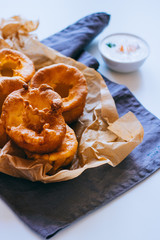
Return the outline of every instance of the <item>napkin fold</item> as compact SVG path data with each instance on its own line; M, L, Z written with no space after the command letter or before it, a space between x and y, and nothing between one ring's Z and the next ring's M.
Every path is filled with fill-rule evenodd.
M143 125L144 131L144 140L124 161L114 168L106 164L99 167L87 170L77 178L72 180L58 183L52 183L46 184L39 182L31 182L24 179L19 179L0 173L0 196L23 221L32 229L45 238L49 238L55 234L60 230L71 224L75 220L101 205L109 202L143 180L157 170L160 166L160 120L145 109L125 86L114 83L103 77L116 103L119 114L123 115L129 111L133 112ZM96 13L85 17L62 31L44 40L43 43L61 52L66 55L74 58L80 60L88 66L97 68L97 61L89 54L83 51L83 50L94 37L108 25L110 16L105 13Z

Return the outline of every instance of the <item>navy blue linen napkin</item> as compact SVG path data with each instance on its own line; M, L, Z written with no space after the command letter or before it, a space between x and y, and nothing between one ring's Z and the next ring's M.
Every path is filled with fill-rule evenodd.
M40 182L32 182L22 179L14 178L1 173L0 176L0 196L24 222L31 228L45 238L49 238L65 227L70 225L73 221L98 207L111 201L137 184L149 176L159 168L160 164L160 120L155 117L142 106L125 86L114 83L103 77L115 101L120 116L129 111L133 112L141 122L144 128L144 140L124 161L114 168L107 164L93 169L88 169L81 175L75 179L65 182L44 184ZM81 26L83 30L83 34L79 34L85 39L90 27L94 33L95 19L99 22L101 30L108 24L109 16L104 13L95 13L82 20L83 24ZM58 34L57 40L53 36L48 39L44 43L53 47L56 41L60 42L62 33L62 40L65 39L65 33L69 43L78 34L79 25L76 24ZM82 55L81 59L90 67L90 62L91 56L82 52L84 45L79 50L77 42L77 55L75 50L75 56ZM76 35L68 33L77 30ZM97 28L94 34L98 34Z

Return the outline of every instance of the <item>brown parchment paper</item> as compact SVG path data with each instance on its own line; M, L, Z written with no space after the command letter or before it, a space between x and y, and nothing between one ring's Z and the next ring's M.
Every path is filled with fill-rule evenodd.
M0 171L12 176L25 178L34 181L41 181L45 183L53 182L64 181L77 177L85 170L89 168L97 167L103 164L108 164L114 167L118 164L142 141L144 132L141 124L133 113L129 112L121 118L119 118L114 101L101 75L93 69L88 67L83 64L63 55L56 51L47 47L41 43L34 37L28 34L19 34L19 39L14 43L10 47L23 52L31 58L35 64L36 70L51 64L64 63L77 67L84 75L86 79L88 88L88 93L84 113L76 123L71 126L75 131L79 144L77 153L70 167L61 170L53 175L49 175L48 173L52 168L51 164L41 159L37 160L33 160L27 159L24 151L17 146L10 140L0 151Z

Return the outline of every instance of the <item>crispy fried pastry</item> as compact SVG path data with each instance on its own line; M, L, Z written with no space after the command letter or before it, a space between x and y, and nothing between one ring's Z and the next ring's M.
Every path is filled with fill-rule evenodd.
M20 77L24 82L28 82L31 79L35 72L35 69L33 63L27 56L22 53L15 50L4 48L0 50L0 77Z
M22 78L18 77L0 77L0 113L1 115L2 107L3 103L6 97L12 92L21 88L23 88L23 86L24 82Z
M32 159L43 159L50 162L53 166L54 171L57 171L60 167L67 166L72 161L77 150L78 143L74 132L67 124L66 126L66 133L61 145L53 152L48 154L43 154L43 155L31 153L27 151L26 152L27 156Z
M24 81L19 77L0 77L0 115L1 117L2 107L3 103L5 99L10 93L23 87ZM1 118L0 119L0 148L2 148L8 140L9 138L6 133L5 129L2 123Z
M45 153L51 152L61 145L66 132L66 125L64 119L62 115L63 107L62 99L57 93L52 90L50 86L43 84L38 88L29 89L27 84L24 84L22 89L15 91L8 95L4 102L2 109L2 113L1 117L2 121L7 133L14 142L19 146L31 152L40 153L40 154Z
M61 64L56 64L40 69L34 76L31 81L31 87L38 87L42 84L46 84L50 85L53 89L55 91L62 97L64 107L63 111L63 115L67 123L70 123L75 121L82 115L85 104L86 97L87 93L87 87L86 80L84 76L81 72L80 70L75 67L68 65L60 63Z

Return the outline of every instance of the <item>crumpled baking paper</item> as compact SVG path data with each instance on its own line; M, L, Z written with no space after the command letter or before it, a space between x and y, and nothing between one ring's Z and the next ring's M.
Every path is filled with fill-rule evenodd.
M25 41L24 43L23 39L27 39L29 37L34 38L32 37L38 38L34 35L31 35L30 33L37 29L38 25L39 25L39 21L32 21L24 19L19 16L14 16L8 19L3 19L2 17L0 24L0 49L6 47L4 48L9 48L16 49L21 48L25 45Z
M0 29L1 36L0 43L0 48L6 47L5 44L9 47L23 52L33 60L36 70L51 64L64 63L77 67L84 75L86 79L88 88L88 93L84 112L77 122L71 126L75 131L79 144L77 153L71 164L68 168L59 170L58 172L52 175L48 174L52 167L50 163L41 159L37 160L31 160L26 158L25 152L10 140L0 151L0 171L12 176L25 178L32 181L41 181L45 183L63 181L75 178L81 174L85 169L90 168L97 167L103 164L108 164L114 167L118 164L138 145L142 142L144 133L143 128L141 124L132 112L129 112L120 118L119 118L114 101L102 77L98 72L71 58L63 56L63 55L53 49L49 48L38 41L35 36L30 34L30 31L35 30L38 25L38 21L36 23L22 19L19 17L12 17L13 21L2 21ZM12 26L11 31L7 30ZM13 24L14 20L18 23Z

